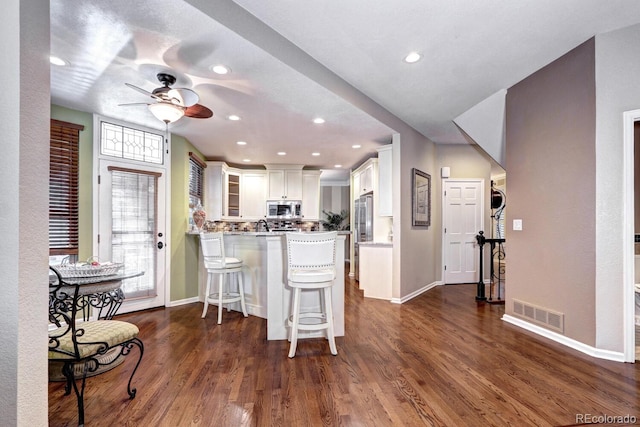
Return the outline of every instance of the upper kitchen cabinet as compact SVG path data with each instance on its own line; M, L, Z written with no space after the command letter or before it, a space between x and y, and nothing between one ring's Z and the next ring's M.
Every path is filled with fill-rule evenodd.
M352 173L353 196L354 200L358 198L362 195L374 191L378 165L378 159L374 158L369 159L362 165L354 171Z
M222 162L211 161L206 163L207 167L205 170L204 197L204 208L207 215L207 219L214 220L221 220L223 215L223 197L226 197L226 190L224 189L226 185L226 179L227 168L226 164Z
M234 171L228 169L225 177L226 197L224 198L225 204L223 211L223 216L225 216L225 211L227 217L240 217L240 207L241 185L241 173Z
M267 169L268 181L268 199L273 200L285 199L292 200L302 200L303 195L302 172L302 165L264 165Z
M304 170L302 173L302 212L303 220L308 221L315 221L320 219L320 177L321 171L317 170Z
M264 218L266 214L267 176L265 171L242 170L229 167L223 162L213 161L208 163L205 172L205 209L208 219L212 220L235 219L241 218L251 220Z
M240 216L241 188L241 174L240 170L229 168L226 163L217 161L209 161L205 170L205 186L204 184L205 203L204 207L207 214L207 219L214 220L220 220L230 217L235 218Z
M243 171L242 177L241 200L241 218L248 220L258 220L266 217L267 182L267 175L266 171Z

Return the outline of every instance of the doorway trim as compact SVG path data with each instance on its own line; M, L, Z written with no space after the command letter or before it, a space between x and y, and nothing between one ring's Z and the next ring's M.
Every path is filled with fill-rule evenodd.
M96 255L99 251L99 244L97 237L99 230L99 196L98 177L100 173L100 160L112 161L100 154L100 130L102 121L142 131L163 135L164 149L164 159L162 164L148 164L152 169L161 170L164 175L165 183L165 203L164 210L165 220L163 257L165 255L164 270L156 274L163 274L165 278L164 287L164 307L169 307L171 303L171 265L169 252L172 247L171 236L172 236L171 223L171 134L167 128L163 130L156 128L152 128L100 115L94 113L93 120L92 186L93 190L92 207L93 212L92 217L92 253ZM140 168L144 169L147 165L134 160L113 158L113 162L126 166L130 164L132 169Z
M635 308L634 304L635 298L634 288L635 280L635 252L634 247L635 223L634 169L634 123L640 120L640 109L623 112L623 134L624 138L623 151L623 232L622 240L623 246L623 324L624 336L623 340L624 362L635 363Z

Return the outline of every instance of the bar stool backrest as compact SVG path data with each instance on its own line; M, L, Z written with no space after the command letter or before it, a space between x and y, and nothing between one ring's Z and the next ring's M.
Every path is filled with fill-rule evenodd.
M200 233L200 240L205 269L224 269L226 266L226 259L224 247L223 234L222 232L213 232L209 233Z
M311 270L327 270L332 269L335 279L336 251L336 244L337 232L312 233L286 233L287 247L288 269L289 280L295 280L295 275Z

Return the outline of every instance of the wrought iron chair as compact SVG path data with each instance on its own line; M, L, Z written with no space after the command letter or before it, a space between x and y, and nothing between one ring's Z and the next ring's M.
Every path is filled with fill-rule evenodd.
M80 290L81 284L66 283L56 268L50 267L49 294L49 321L52 326L49 333L48 357L50 361L60 362L62 366L62 373L66 379L65 395L69 395L72 388L76 394L78 409L78 426L84 426L84 392L87 376L105 366L116 362L120 356L127 356L135 345L139 350L139 357L128 381L127 390L130 400L136 396L136 389L131 387L133 377L140 364L144 350L142 341L137 337L139 332L137 326L127 322L112 320L96 320L80 321L90 302L82 296ZM119 349L117 357L110 359L102 358L109 350Z
M286 233L288 266L287 271L288 284L294 291L291 315L288 320L288 324L291 328L289 358L294 358L296 351L299 331L311 331L326 330L326 336L329 343L331 354L337 355L335 340L332 306L332 288L336 275L336 245L337 231L320 233ZM309 311L301 312L301 291L319 291L319 311Z

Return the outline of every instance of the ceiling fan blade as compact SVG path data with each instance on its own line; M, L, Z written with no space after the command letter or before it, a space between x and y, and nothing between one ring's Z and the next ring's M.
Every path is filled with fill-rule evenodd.
M128 103L118 104L118 106L136 106L143 105L147 106L150 104L148 103L137 102L135 103Z
M145 95L157 100L161 100L161 98L156 95L141 88L136 86L129 83L125 83L125 85Z
M185 116L193 118L209 118L213 116L213 111L206 107L200 104L195 104L185 109Z
M198 103L199 97L193 90L185 88L176 88L170 89L167 93L168 97L178 100L179 104L186 107L190 107Z

